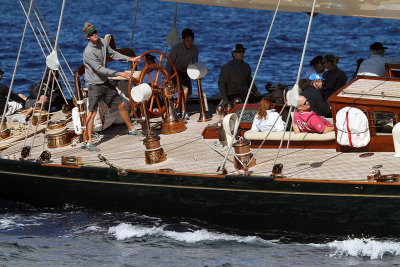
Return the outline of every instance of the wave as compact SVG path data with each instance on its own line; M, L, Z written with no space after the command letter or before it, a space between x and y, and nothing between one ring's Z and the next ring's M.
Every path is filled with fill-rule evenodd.
M42 224L43 223L37 221L42 218L37 217L27 218L22 216L16 215L6 215L1 217L0 220L0 230L6 230L6 231L28 226L37 226Z
M205 241L235 241L241 243L271 243L256 236L249 236L243 237L235 235L231 235L222 233L216 233L210 232L204 229L199 230L182 232L178 232L166 230L162 227L145 227L133 225L125 223L122 223L114 227L110 227L108 232L114 235L117 240L123 240L135 237L151 236L156 237L164 237L173 239L181 242L192 243L200 242Z
M345 240L339 241L335 240L326 244L313 244L313 246L320 247L327 247L334 251L329 254L330 257L338 257L347 256L369 258L372 260L381 259L386 255L387 256L391 255L396 256L400 255L400 242L385 240L376 240L372 238L352 238Z

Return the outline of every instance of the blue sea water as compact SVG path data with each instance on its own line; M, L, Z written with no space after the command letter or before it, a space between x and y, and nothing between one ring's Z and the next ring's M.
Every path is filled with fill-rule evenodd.
M400 240L369 237L315 237L268 233L246 234L233 232L206 224L173 218L155 218L133 213L114 213L99 212L67 206L61 210L29 208L2 201L0 207L0 266L13 266L221 266L393 266L399 264ZM231 52L235 43L243 43L247 48L245 59L255 70L273 14L271 11L178 4L177 27L179 31L188 26L195 31L195 43L200 49L200 60L208 65L208 75L203 78L203 86L208 95L218 94L217 84L220 66L231 59ZM336 54L340 56L339 66L350 78L355 69L357 59L368 56L368 49L371 42L379 41L388 47L387 56L397 56L400 39L400 28L396 20L319 15L314 18L304 65L308 68L308 63L315 55ZM82 0L78 1L67 1L60 34L59 45L72 70L82 65L82 52L87 43L81 31L86 20L98 27L100 37L111 32L114 36L118 47L129 47L136 1L127 0L111 1ZM255 82L263 94L266 82L292 84L296 79L308 22L307 15L282 12L278 15ZM164 51L167 47L166 36L173 24L175 3L149 0L140 1L134 36L133 47L138 55L154 49ZM5 73L2 81L9 86L14 69L25 23L25 16L18 1L3 1L0 7L0 34L1 38L0 67ZM45 58L30 28L28 28L13 86L14 92L28 94L30 84L41 80L45 65ZM35 0L55 37L62 1L46 0ZM125 68L124 63L114 63L110 66L118 71ZM67 71L68 80L72 83L72 75ZM59 54L63 67L67 70L64 61Z

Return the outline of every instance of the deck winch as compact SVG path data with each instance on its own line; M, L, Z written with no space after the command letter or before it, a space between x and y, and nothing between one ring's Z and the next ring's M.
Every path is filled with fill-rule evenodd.
M47 121L48 112L43 110L40 113L40 108L36 108L33 113L32 120L32 125L36 126L38 123L41 124Z
M233 144L233 147L235 151L234 161L234 165L235 169L241 170L245 170L246 171L247 169L256 165L256 160L253 156L250 149L252 143L248 140L243 138L241 138Z
M8 127L7 129L7 121L8 120L4 119L1 129L0 134L0 140L6 139L7 138L11 136L11 131Z
M71 144L71 138L68 134L67 130L66 121L64 120L60 120L62 121L52 122L48 124L47 137L47 144L48 148L55 148L65 146Z
M165 161L167 159L163 149L160 144L160 137L156 135L149 135L151 136L147 136L143 141L143 145L144 144L146 148L145 151L145 160L146 164L153 164Z

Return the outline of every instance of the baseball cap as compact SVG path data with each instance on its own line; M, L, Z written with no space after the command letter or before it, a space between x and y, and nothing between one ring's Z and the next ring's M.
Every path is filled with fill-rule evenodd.
M234 50L233 48L233 52L244 51L247 49L241 44L236 44Z
M389 47L385 47L381 44L383 43L377 42L373 43L370 47L370 51L375 51L383 49L387 49Z
M324 78L317 73L314 73L310 75L309 79L313 81L321 80L325 80Z

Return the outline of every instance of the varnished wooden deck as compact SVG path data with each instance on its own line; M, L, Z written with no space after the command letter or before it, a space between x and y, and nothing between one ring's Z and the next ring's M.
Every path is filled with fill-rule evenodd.
M193 114L187 124L187 130L181 133L170 135L161 135L161 144L167 156L167 160L159 164L145 165L143 137L134 137L126 135L126 125L115 125L103 132L103 139L96 145L102 150L98 152L90 152L82 149L80 144L52 149L44 148L51 152L52 156L51 163L60 164L62 156L80 156L84 165L91 166L108 167L98 159L97 155L101 154L115 166L127 169L156 171L160 169L169 168L179 173L212 174L217 174L217 170L227 150L217 140L203 139L201 133L207 124L217 122L219 118L216 114L210 122L197 122L199 114ZM400 158L394 158L393 153L376 153L372 156L363 158L359 157L361 153L339 153L332 149L289 149L283 174L289 178L352 181L366 181L369 173L380 164L382 174L400 173ZM256 156L257 165L249 169L252 175L268 176L271 172L278 149L260 149ZM0 153L3 158L19 158L23 140ZM44 136L41 132L36 138L31 154L31 160L38 158L42 151ZM237 173L233 166L233 148L225 165L229 173ZM285 147L283 147L276 163L285 163ZM27 139L27 145L31 145L32 139ZM154 128L157 123L152 123Z

